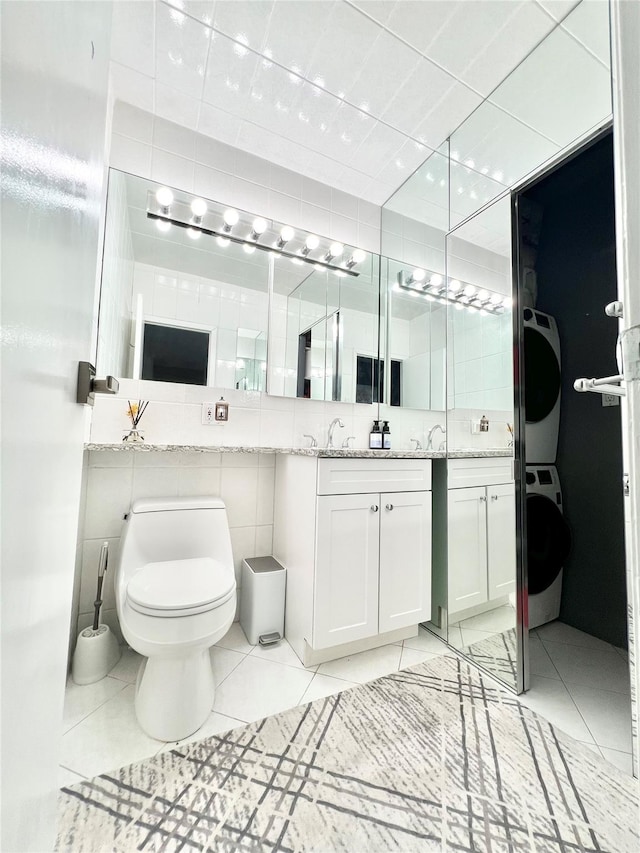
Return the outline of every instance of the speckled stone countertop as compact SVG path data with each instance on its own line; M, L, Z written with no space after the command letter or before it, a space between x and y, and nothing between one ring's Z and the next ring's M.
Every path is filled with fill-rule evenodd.
M344 457L349 458L423 458L427 459L446 458L464 458L502 456L512 456L512 449L479 450L471 449L450 451L448 455L445 451L375 450L352 448L347 449L266 447L242 446L210 446L153 444L143 442L129 443L123 442L116 444L86 444L85 449L93 451L140 452L184 452L286 454L326 458Z

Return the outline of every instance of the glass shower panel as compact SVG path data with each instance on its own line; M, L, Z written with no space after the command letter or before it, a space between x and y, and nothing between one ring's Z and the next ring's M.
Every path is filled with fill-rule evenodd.
M508 193L447 235L448 329L447 429L448 433L447 486L448 642L512 688L517 688L519 665L516 602L516 506L512 441L514 418L511 241L511 202Z

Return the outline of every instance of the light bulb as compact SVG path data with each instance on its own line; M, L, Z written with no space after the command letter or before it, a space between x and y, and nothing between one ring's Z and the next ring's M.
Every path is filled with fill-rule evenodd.
M299 265L303 264L303 260L300 258L294 257L290 258L290 259L293 264Z
M490 295L489 294L486 290L481 290L478 294L477 298L481 301L483 301L483 302L488 300Z
M247 244L243 244L243 251L248 254L251 254L255 252L255 246L254 246Z
M281 229L280 236L281 240L285 243L293 239L295 235L294 229L290 226L285 226Z
M306 239L305 244L308 250L314 250L318 247L319 243L319 238L313 234L309 234Z
M465 286L465 287L463 291L464 294L469 297L474 296L476 292L476 288L474 286L469 284L470 285Z
M171 223L165 220L158 219L156 222L156 226L160 232L168 232L171 228Z
M252 227L254 233L259 236L267 229L268 225L267 221L261 217L256 217L253 222Z
M497 305L501 303L502 301L502 297L500 294L494 293L491 296L491 300L490 300L493 305Z
M189 228L188 227L187 232L187 233L190 238L194 240L200 238L202 233L199 229Z
M449 282L449 290L453 293L455 293L459 291L461 287L461 282L456 279L454 279Z
M413 281L420 282L424 280L427 273L422 269L417 268L412 272L411 278Z
M439 274L433 274L430 278L430 282L429 282L431 286L437 287L441 286L443 282L443 277Z
M366 252L360 249L355 249L352 255L352 259L355 264L360 263L365 260L366 256Z
M219 246L224 248L224 247L228 246L230 242L229 238L228 238L221 236L217 236L216 241Z
M335 242L330 245L329 252L332 258L338 257L343 253L344 249L343 243Z
M161 207L166 209L172 204L174 197L172 191L166 187L162 187L157 190L156 195L156 199L158 203Z
M205 215L207 211L207 204L203 199L199 198L195 198L191 203L191 210L193 214L197 219L201 219Z
M225 224L230 228L236 225L239 219L239 213L234 209L227 209L224 214L223 217Z

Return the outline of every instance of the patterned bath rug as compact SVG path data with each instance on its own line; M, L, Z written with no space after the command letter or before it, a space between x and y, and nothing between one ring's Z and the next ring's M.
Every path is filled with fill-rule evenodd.
M508 683L515 684L517 672L517 645L515 628L511 628L503 632L492 635L477 641L461 649L462 653L475 660L478 664L491 672Z
M58 850L75 853L149 851L211 851L217 853L297 853L302 851L360 853L459 851L485 853L639 853L638 783L519 703L515 697L459 659L442 657L213 737L195 742L61 790Z

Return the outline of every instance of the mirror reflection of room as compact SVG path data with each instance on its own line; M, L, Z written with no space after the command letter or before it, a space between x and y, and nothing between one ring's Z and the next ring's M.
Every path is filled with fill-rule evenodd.
M248 391L264 391L266 382L269 255L247 244L237 244L223 234L215 237L195 227L189 228L149 214L157 209L156 195L163 187L148 180L111 170L104 252L97 362L98 371L127 378L211 386ZM252 227L234 210L212 207L219 214L221 231L230 229L225 217L244 235ZM172 191L173 204L196 205L193 195ZM198 198L204 211L213 206ZM192 220L203 218L191 210Z

